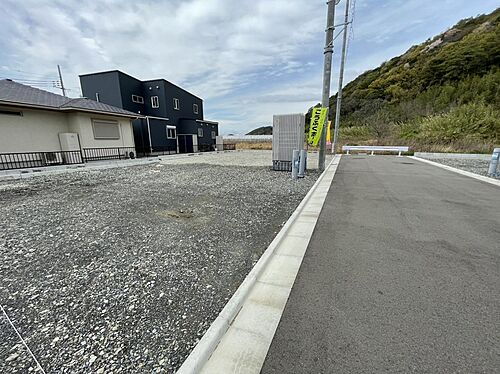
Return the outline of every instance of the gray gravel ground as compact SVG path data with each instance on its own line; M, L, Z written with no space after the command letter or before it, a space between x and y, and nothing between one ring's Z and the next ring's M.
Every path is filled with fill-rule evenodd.
M485 176L489 176L487 174L490 161L488 160L475 159L455 158L439 158L425 157L426 159L459 169L474 173ZM500 179L499 175L496 179Z
M300 182L292 182L288 173L274 172L267 167L252 167L173 163L64 174L0 183L0 301L47 373L140 373L175 372L317 178L316 171ZM0 316L0 373L35 372L36 366L8 325L4 316Z
M197 155L178 159L166 159L161 163L166 164L174 163L177 164L188 164L204 162L216 165L229 165L252 166L267 166L272 165L272 151L268 150L238 150L240 151L235 151L220 153L211 152L207 153L201 153ZM318 163L318 152L309 152L307 158L307 165L309 169L317 169ZM328 164L332 159L332 155L326 154L326 161Z

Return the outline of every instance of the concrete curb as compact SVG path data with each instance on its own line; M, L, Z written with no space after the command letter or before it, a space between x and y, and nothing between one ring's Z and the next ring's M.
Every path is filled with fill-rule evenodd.
M480 175L449 166L445 165L432 161L413 156L407 156L410 158L416 160L436 166L441 168L447 170L466 176L485 182L495 185L500 187L500 180Z
M329 170L335 164L337 166L341 156L336 156L314 184L271 243L228 302L179 369L176 374L192 374L199 373L206 364L242 308L245 301L250 294L258 279L265 269L279 244L283 241L291 226L293 225Z
M451 159L461 158L462 159L471 159L486 160L490 160L491 158L491 154L476 154L454 153L442 153L420 152L415 152L414 155L416 157L438 158Z

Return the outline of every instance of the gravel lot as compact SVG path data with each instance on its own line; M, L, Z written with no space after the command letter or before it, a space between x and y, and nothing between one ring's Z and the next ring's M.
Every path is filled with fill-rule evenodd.
M170 161L162 161L162 163L167 164L173 163L176 164L188 164L204 162L214 165L228 165L251 166L256 166L269 167L272 163L272 151L266 150L244 150L240 151L236 151L220 153L201 153L195 156L187 157ZM317 169L318 159L318 152L309 152L307 159L307 165L309 169ZM327 163L331 161L333 155L326 155L326 161Z
M429 160L460 169L471 172L481 175L488 176L487 174L490 161L488 160L477 159L461 158L441 158L425 157L421 157ZM500 176L496 178L500 180Z
M301 182L292 182L288 173L274 172L267 166L249 166L248 158L255 157L253 163L259 165L259 158L266 158L268 166L270 153L234 152L220 155L218 165L212 161L217 155L197 156L159 164L54 175L0 183L0 301L47 373L140 373L175 372L317 178L318 173L313 171ZM0 314L0 373L23 373L36 371L35 364L17 338L4 316Z

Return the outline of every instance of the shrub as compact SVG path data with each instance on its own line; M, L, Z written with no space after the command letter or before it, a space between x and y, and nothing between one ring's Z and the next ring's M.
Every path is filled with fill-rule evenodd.
M479 103L470 103L454 108L448 113L431 116L422 119L421 124L421 130L417 137L421 140L426 140L436 142L449 143L460 139L500 141L500 111L491 106Z
M354 140L367 140L371 138L372 134L369 128L365 126L353 126L349 127L341 127L339 131L340 132L339 136L343 141Z

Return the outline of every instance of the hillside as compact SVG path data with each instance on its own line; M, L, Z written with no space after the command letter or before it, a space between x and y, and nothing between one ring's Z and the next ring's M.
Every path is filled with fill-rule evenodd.
M253 130L246 134L247 135L272 135L272 126L263 126Z
M377 68L363 73L344 88L341 116L341 127L340 142L344 144L393 143L412 145L415 150L436 150L489 152L494 144L500 144L500 8L490 14L462 20L445 32L419 45L414 46L405 53L386 62ZM330 119L335 116L336 95L330 98Z

